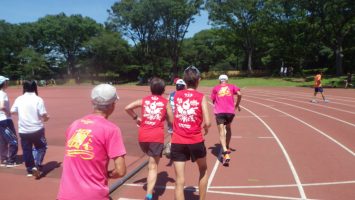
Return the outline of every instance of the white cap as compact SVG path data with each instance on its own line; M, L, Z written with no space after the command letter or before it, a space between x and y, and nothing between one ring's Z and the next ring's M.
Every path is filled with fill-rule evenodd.
M186 84L183 79L179 79L176 81L176 85L179 85L177 84L181 85L185 85L186 87Z
M227 81L228 80L228 76L224 74L223 74L219 76L219 80L222 81Z
M109 84L99 84L93 88L91 93L91 97L93 104L98 105L108 105L114 103L120 97L118 97L116 92L116 88Z
M0 84L2 84L6 81L10 79L9 78L2 76L0 76Z

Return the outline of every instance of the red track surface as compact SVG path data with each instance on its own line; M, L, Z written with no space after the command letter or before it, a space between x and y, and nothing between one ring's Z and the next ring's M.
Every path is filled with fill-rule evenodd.
M217 160L219 150L217 129L214 122L206 141L206 145L208 149L208 163L210 176L208 190L207 199L343 199L355 199L355 91L351 89L325 89L325 94L331 102L314 104L309 102L313 91L309 88L247 88L243 89L242 112L238 113L232 125L232 137L231 146L237 150L232 153L232 159L229 167L223 167ZM49 144L48 153L45 159L46 167L49 171L45 177L39 180L25 177L24 165L12 169L0 168L0 199L55 199L58 189L64 150L64 132L66 128L73 120L86 114L92 110L89 97L91 86L69 87L55 87L39 88L40 96L44 98L51 119L46 125L46 134ZM133 100L140 98L149 93L149 87L117 86L120 98L117 111L109 118L119 125L123 133L128 154L126 158L130 171L145 160L137 144L137 128L134 123L123 110L124 106ZM169 161L163 158L159 166L159 179L155 189L156 199L173 199L175 174L173 167L168 165ZM111 195L115 199L143 199L145 194L146 170L142 170ZM196 188L198 177L197 167L189 162L186 166L186 199L198 199ZM17 88L9 88L7 92L12 104L15 97L21 94L21 90ZM201 88L199 89L209 95L211 88ZM174 89L170 86L167 91ZM14 117L15 123L18 118ZM23 154L20 149L19 155Z

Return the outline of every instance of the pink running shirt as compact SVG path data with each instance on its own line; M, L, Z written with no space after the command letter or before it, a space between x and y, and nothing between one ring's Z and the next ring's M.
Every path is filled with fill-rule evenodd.
M123 142L120 129L114 124L106 119L102 116L92 114L86 116L81 119L77 120L70 125L66 132L66 143L62 174L59 191L57 199L62 200L106 200L109 198L108 183L108 175L107 177L109 160L116 157L125 155L126 151Z
M174 118L172 139L172 143L183 144L195 144L204 141L201 125L203 121L202 109L202 105L203 94L195 90L181 90L176 92L174 99L175 109L174 114Z
M240 88L236 87L235 85L226 83L222 83L214 87L211 94L211 100L213 101L214 105L214 112L215 114L222 113L230 113L234 114L235 110L235 105L234 96L239 90L240 92Z
M142 115L142 119L141 124L139 130L139 142L155 142L164 143L164 123L166 119L166 108L168 100L161 96L155 95L151 95L142 99L142 109L141 111Z

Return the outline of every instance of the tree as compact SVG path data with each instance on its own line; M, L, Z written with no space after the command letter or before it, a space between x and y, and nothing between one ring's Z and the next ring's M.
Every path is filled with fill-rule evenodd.
M258 37L257 27L258 21L258 15L263 8L264 5L262 0L207 0L206 7L209 13L209 18L213 23L213 25L224 29L229 29L236 35L235 39L240 40L239 42L244 50L247 56L247 68L250 73L254 72L253 71L252 64L252 59L254 50L255 50Z
M40 35L44 47L49 55L53 55L58 56L63 55L67 63L67 74L70 75L73 73L74 66L76 62L76 58L85 51L84 47L84 43L92 37L97 35L103 30L102 26L90 18L79 15L75 15L67 16L63 13L56 15L48 15L42 18L40 18L36 24L36 33Z

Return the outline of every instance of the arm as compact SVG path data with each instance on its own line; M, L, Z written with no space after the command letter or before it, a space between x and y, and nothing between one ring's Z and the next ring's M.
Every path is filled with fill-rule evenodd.
M45 122L49 120L49 115L46 113L44 113L41 117L44 123Z
M213 90L212 90L210 98L213 103L215 102L216 96L216 92L214 87Z
M204 96L202 100L202 113L203 115L204 123L203 127L205 131L205 135L209 134L208 133L208 130L211 125L210 117L209 113L207 100L205 96Z
M108 171L108 178L114 179L117 178L123 177L126 173L126 166L124 156L120 156L113 159L114 161L114 169Z
M169 102L168 102L166 107L167 113L167 120L169 124L172 124L173 122L173 114L171 106Z
M136 120L137 124L137 125L141 125L140 124L141 119L138 116L134 111L134 109L142 106L142 100L140 99L138 100L137 100L129 104L125 107L125 110L129 116L130 115L133 119L134 120Z
M7 115L5 116L11 116L11 115L10 111L6 109L5 105L5 101L1 100L0 103L0 110L5 111L3 112Z
M237 109L239 110L237 111L241 111L241 110L239 106L242 98L242 95L240 91L241 90L237 91L237 101L235 107Z

